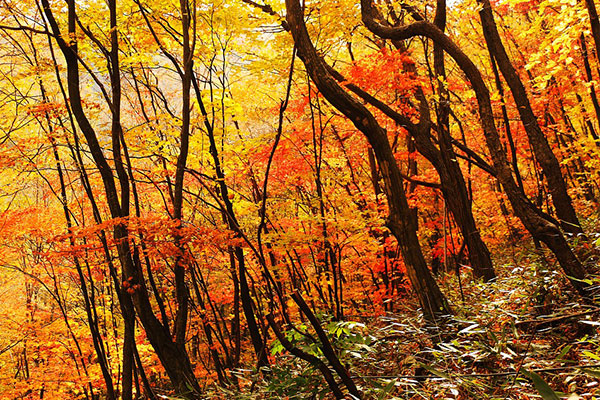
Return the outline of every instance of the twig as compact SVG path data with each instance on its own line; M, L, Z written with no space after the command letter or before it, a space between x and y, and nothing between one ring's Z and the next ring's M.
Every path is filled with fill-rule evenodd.
M592 314L599 312L600 308L596 308L596 309L565 315L555 317L547 318L538 318L527 320L519 321L514 324L517 326L523 325L528 326L531 324L535 325L537 327L544 325L562 321L566 319Z
M448 378L430 375L398 375L380 376L376 375L352 376L352 378L371 379L413 379L413 380L430 378L434 377L435 379L446 380L457 378L476 378L497 377L501 377L517 375L519 371L515 370L515 371L492 373L470 374L458 374L452 375L448 374ZM600 364L594 364L584 365L580 364L578 365L572 365L559 367L549 368L531 369L530 371L538 373L539 372L554 372L578 369L591 369L600 368Z

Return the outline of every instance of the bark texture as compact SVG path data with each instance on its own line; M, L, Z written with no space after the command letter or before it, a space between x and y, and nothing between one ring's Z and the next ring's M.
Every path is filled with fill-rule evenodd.
M466 76L472 86L477 98L481 124L496 175L503 187L516 214L533 237L547 245L554 254L573 286L583 295L587 294L585 289L588 285L580 280L586 277L586 272L581 263L573 253L560 230L551 217L545 214L526 198L514 180L508 160L495 125L489 91L478 69L470 58L448 37L437 27L431 23L423 20L414 22L408 25L393 27L387 26L381 23L384 19L370 0L361 0L362 18L368 29L379 37L396 40L403 40L415 37L426 37L439 44L443 49L456 63Z
M397 239L405 262L408 276L421 304L424 314L431 318L436 314L450 314L450 308L427 266L416 235L417 225L416 216L410 210L404 190L402 177L390 145L386 132L378 123L372 114L362 104L343 89L337 82L319 56L310 38L304 22L303 12L298 0L286 0L287 22L297 47L298 55L304 63L309 74L321 93L332 105L353 122L356 127L365 135L376 156L384 183L384 189L389 205L388 227Z
M489 0L479 0L483 7L480 11L481 22L486 43L510 89L526 133L537 161L541 168L547 180L549 190L557 216L564 231L572 233L583 233L573 206L572 201L567 191L567 186L562 174L560 165L539 125L530 103L525 87L516 70L510 60L501 39L494 20L492 8Z

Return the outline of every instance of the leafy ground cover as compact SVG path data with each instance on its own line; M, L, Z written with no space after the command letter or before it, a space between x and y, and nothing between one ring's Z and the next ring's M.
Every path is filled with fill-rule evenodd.
M432 325L413 311L419 306L408 297L395 304L394 311L376 317L361 316L345 322L329 322L325 326L343 361L360 384L367 398L380 399L570 399L595 399L600 397L600 309L597 296L593 302L584 302L567 288L567 283L543 252L527 249L520 252L517 259L498 267L499 276L494 282L483 284L471 279L468 269L464 269L460 284L455 274L446 274L442 280L444 291L449 293L455 316ZM279 399L329 398L330 394L318 371L284 352L282 346L275 346L272 352L277 361L268 385L263 381L253 381L246 371L239 371L239 379L251 382L254 393L218 390L213 395L214 399L226 396L242 399ZM322 356L317 346L300 333L287 331L287 338L317 356ZM592 241L587 250L589 266L596 264L600 241ZM600 282L595 283L596 294ZM538 254L532 258L523 255Z

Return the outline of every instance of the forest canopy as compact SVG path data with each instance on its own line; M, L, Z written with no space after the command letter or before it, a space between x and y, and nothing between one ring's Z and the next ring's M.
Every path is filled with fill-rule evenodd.
M600 274L598 260L600 253L600 23L594 0L475 0L406 2L394 0L0 0L0 399L425 399L600 399Z

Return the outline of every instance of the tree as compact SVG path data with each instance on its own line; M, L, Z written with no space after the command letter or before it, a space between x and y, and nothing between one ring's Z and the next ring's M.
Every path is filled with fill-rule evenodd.
M574 233L579 233L583 232L572 204L571 199L567 192L567 188L561 172L560 166L547 141L532 110L525 88L510 60L503 45L494 20L492 7L489 0L482 0L480 14L483 31L489 51L496 62L510 89L516 104L522 122L526 131L534 153L548 181L548 185L561 227L567 232Z
M578 259L573 253L561 232L551 218L536 208L523 194L514 181L506 155L503 148L494 122L489 93L479 71L466 54L434 25L425 21L418 21L402 27L391 27L380 24L376 20L383 20L371 2L367 0L361 0L364 24L377 35L386 38L400 40L420 35L431 39L439 44L454 60L468 78L476 94L479 108L479 113L487 144L498 179L501 183L516 213L533 237L543 242L550 248L573 285L584 296L586 284L581 280L586 276L586 272Z
M288 24L298 49L298 53L305 65L311 77L325 98L346 116L367 138L376 156L384 181L384 189L388 199L389 213L387 225L398 240L407 268L407 272L425 314L432 318L437 314L445 314L450 312L449 306L434 280L427 266L416 235L416 218L409 208L402 184L402 178L393 154L385 131L367 109L343 90L328 71L316 51L309 37L303 19L303 14L299 3L294 0L286 0Z
M588 301L593 300L595 243L583 235L568 241L569 228L592 231L597 215L598 119L593 3L580 2L501 0L475 10L471 0L449 5L443 0L416 4L365 0L260 2L220 0L216 2L135 0L86 1L5 0L0 8L0 181L0 392L11 398L132 398L248 396L361 397L390 395L397 383L372 384L371 374L413 366L412 360L444 350L443 340L469 353L471 331L462 316L488 328L508 319L489 320L487 302L473 301L483 293L503 293L507 289L545 307L555 298L572 300L563 284L570 284ZM459 387L466 397L481 397L485 388ZM513 368L513 361L491 358L490 368ZM534 296L526 276L545 282ZM455 312L462 317L456 324L437 317ZM419 329L396 335L406 320ZM476 367L457 361L461 375ZM589 344L576 343L571 349L594 351ZM533 318L528 307L519 312L520 319ZM552 253L565 274L557 276ZM440 368L433 357L423 363ZM486 282L464 281L471 275ZM459 299L452 308L446 298Z
M54 36L67 64L67 84L70 106L79 127L84 135L102 179L112 217L125 219L129 214L130 191L128 178L124 165L121 151L122 131L120 121L120 80L118 56L119 52L116 25L116 1L109 4L112 34L111 39L111 82L113 97L111 104L112 114L112 152L120 190L119 196L112 170L103 152L95 132L82 106L79 72L79 59L77 51L77 28L76 6L74 0L68 1L68 36L70 42L66 42L48 0L41 0L44 12ZM177 333L184 335L187 304L184 299L186 291L182 277L183 269L182 265L176 265L176 280L180 310L176 322L179 327L175 334L175 341L171 336L168 327L163 325L154 314L145 285L137 252L130 247L128 228L124 223L116 223L113 233L123 273L122 279L135 289L123 295L123 300L127 302L127 294L131 294L136 311L155 350L178 392L185 393L191 390L192 397L196 397L200 390L189 361L183 338L178 338ZM186 145L189 126L188 107L191 76L191 60L189 56L189 42L184 42L184 72L183 76L184 94L184 111L181 136L182 146L177 165L178 169L175 195L177 200L181 195L183 170L185 166ZM133 316L130 309L125 304L123 309L128 311L124 316L127 326L128 335L133 335ZM128 366L124 377L130 382L133 356L132 347L127 347ZM175 217L181 214L180 203L175 201ZM183 31L187 32L189 21L183 16ZM182 2L182 15L188 15L186 4ZM131 346L132 336L127 343Z

